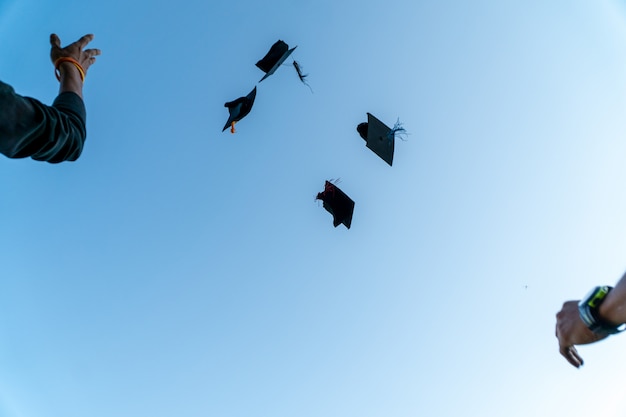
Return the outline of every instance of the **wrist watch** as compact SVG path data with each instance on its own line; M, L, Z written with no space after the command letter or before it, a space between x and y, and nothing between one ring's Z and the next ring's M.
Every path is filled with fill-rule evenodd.
M621 324L617 326L607 323L599 317L598 311L600 306L613 287L607 286L597 286L584 299L580 301L578 306L580 317L586 326L592 331L597 334L606 335L618 333L626 329L626 324Z

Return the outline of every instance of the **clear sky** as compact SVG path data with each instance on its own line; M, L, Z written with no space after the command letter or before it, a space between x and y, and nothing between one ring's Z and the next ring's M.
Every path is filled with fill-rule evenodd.
M56 31L65 45L88 32L97 35L91 45L104 51L88 74L84 92L88 113L88 140L78 162L53 165L26 160L0 160L0 417L214 417L615 416L626 416L624 389L626 335L579 349L587 364L578 371L560 357L554 335L555 314L564 300L582 298L594 285L615 283L626 269L626 12L616 0L434 1L198 1L0 0L0 78L21 93L51 103L58 88L49 59L48 34ZM309 74L313 94L287 65L259 85L251 114L237 125L238 133L220 132L228 116L223 103L248 93L263 75L254 65L278 38L297 48L293 55ZM368 111L391 126L399 117L411 135L397 143L393 168L369 151L355 129ZM357 202L351 229L333 228L331 216L313 199L331 177Z

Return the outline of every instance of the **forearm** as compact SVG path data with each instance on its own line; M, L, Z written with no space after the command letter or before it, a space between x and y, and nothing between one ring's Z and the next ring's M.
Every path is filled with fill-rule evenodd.
M600 306L598 311L600 318L608 323L615 325L626 323L626 273L620 280L606 297Z
M51 106L47 106L35 99L21 96L15 93L12 87L0 81L0 153L12 158L31 157L36 160L47 161L53 163L76 160L80 155L86 136L85 120L86 114L82 94L83 83L88 69L100 54L100 49L83 49L93 39L93 35L86 35L66 47L62 47L59 37L55 34L51 34L50 39L51 48L50 57L60 82L59 95Z
M82 98L83 81L81 75L79 71L72 63L68 62L64 62L59 65L60 79L60 86L59 93L68 92L72 92L76 94Z
M576 350L575 345L579 345L593 343L603 339L621 329L620 325L626 322L626 273L608 294L600 287L595 288L591 294L584 300L568 301L564 303L562 308L557 314L556 333L559 343L560 352L570 364L578 368L583 364L583 360ZM599 301L599 307L595 307Z
M64 92L59 95L52 106L47 106L35 99L23 97L15 93L11 87L0 82L0 152L10 158L19 158L30 157L34 159L55 163L67 160L75 160L80 155L86 135L85 124L85 109L81 98L73 92Z

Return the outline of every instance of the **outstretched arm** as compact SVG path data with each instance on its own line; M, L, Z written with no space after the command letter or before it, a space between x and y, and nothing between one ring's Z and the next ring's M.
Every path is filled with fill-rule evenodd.
M73 92L82 98L83 77L78 67L70 61L56 62L63 58L70 58L74 60L81 66L85 77L89 68L96 61L96 57L102 53L99 49L84 49L94 38L94 34L89 34L82 37L77 41L63 48L61 46L61 42L59 38L56 34L51 34L50 39L51 49L50 56L53 63L60 73L60 93L67 92Z
M576 349L574 345L590 344L605 338L609 335L605 334L594 333L587 327L580 317L578 306L579 300L565 302L561 310L556 316L557 320L556 327L556 336L558 339L560 352L566 359L569 363L578 368L583 365L583 361ZM616 326L626 322L626 274L624 274L613 290L605 298L599 308L597 314L599 319L606 324Z
M625 273L614 288L607 296L599 308L599 316L607 323L615 325L619 325L626 322L626 275Z
M35 99L18 95L11 86L0 82L0 153L10 158L18 158L31 157L36 160L54 163L76 160L80 156L86 136L86 113L82 95L83 76L95 61L95 57L101 53L98 49L83 49L93 39L93 35L87 35L62 49L58 35L52 34L50 38L51 48L50 56L56 68L60 83L60 91L52 106L48 106Z

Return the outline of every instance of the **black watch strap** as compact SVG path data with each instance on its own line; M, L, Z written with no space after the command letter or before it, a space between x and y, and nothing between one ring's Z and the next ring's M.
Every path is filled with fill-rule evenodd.
M580 301L578 306L581 319L589 329L595 333L605 335L618 333L626 329L626 324L622 324L617 326L607 323L599 317L598 311L601 304L612 289L610 286L600 286L593 289L586 298Z

